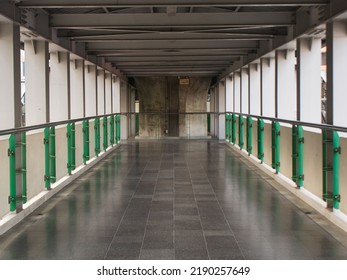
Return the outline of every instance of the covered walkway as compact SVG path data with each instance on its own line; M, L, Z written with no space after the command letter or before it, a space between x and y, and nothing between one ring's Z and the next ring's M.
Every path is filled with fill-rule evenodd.
M0 259L224 259L347 259L347 234L323 218L307 205L289 195L271 179L267 177L236 152L217 140L195 140L129 141L120 146L85 176L75 181L37 210L24 221L0 237Z

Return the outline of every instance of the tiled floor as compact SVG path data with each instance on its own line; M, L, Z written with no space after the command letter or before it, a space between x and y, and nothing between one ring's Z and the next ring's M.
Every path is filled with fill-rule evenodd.
M213 140L167 140L165 141L131 141L123 145L89 173L73 183L44 205L26 220L0 238L0 259L6 259L347 259L347 249L328 232L266 182L261 176L240 160L238 156L223 144ZM347 236L340 232L340 236Z

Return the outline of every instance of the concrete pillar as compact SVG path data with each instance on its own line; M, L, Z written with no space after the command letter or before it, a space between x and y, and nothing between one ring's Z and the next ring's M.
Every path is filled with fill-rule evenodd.
M112 85L113 95L113 113L120 113L120 80L117 76L113 76L112 78L112 82L113 86Z
M228 112L232 112L233 110L233 93L234 87L233 82L233 76L227 76L226 79L226 111Z
M294 120L296 120L297 115L296 110L297 107L296 102L296 83L295 60L295 50L276 50L276 74L275 109L275 114L276 118Z
M85 70L84 60L79 60L75 59L70 61L70 86L71 92L70 96L71 96L70 100L71 104L71 119L83 118L85 115Z
M321 123L321 64L322 60L321 56L321 39L317 38L301 38L297 40L297 119L304 122L317 123Z
M249 84L248 69L246 68L242 68L241 71L241 98L240 102L241 113L248 114L249 112Z
M0 130L9 129L15 127L20 127L22 124L21 86L20 59L20 37L19 26L9 23L0 23L0 82L1 86L0 95L1 100L0 105Z
M85 103L86 117L96 116L97 114L97 67L94 65L86 65L85 68Z
M234 76L234 94L233 103L234 109L232 110L236 113L240 113L241 111L241 106L240 108L241 100L241 76L240 72L235 72L233 78Z
M211 115L210 122L210 130L211 136L216 136L215 121L215 105L216 101L215 90L216 92L215 87L210 90L210 109L212 113Z
M97 115L104 115L105 113L105 71L100 69L98 69L97 72Z
M70 119L71 115L70 92L70 54L67 52L51 52L50 55L50 119L51 122L60 121Z
M218 139L221 140L225 140L225 122L226 102L226 88L225 86L226 82L224 78L223 80L219 82L218 89L218 97L219 95L218 102L218 110L219 114L218 121L219 121L218 128Z
M275 59L270 57L266 58L262 58L261 61L261 115L268 117L275 117Z
M113 83L112 78L112 74L108 72L106 72L105 75L105 105L106 109L105 113L107 114L111 114L113 111L113 100L112 89Z
M129 124L129 120L127 115L125 115L126 114L128 113L129 105L128 86L126 82L122 81L120 81L120 113L124 114L124 115L121 115L121 140L125 140L128 139L129 135L128 131Z
M26 95L26 105L25 109L26 113L26 124L27 126L40 124L50 122L50 115L49 108L50 110L49 91L49 57L48 42L42 41L29 40L24 42L25 53L26 81L25 79Z
M134 137L136 133L136 125L135 108L135 88L132 87L128 90L130 90L129 103L129 109L130 113L133 113L130 116L130 123L129 136Z
M250 64L248 69L249 73L248 72L249 82L249 112L251 115L255 115L259 116L261 113L261 84L260 79L261 81L261 76L260 65L256 63L252 64Z
M340 22L331 22L327 24L327 101L327 123L332 125L341 126L347 126L346 109L347 100L346 89L346 83L347 47L347 27L346 23Z

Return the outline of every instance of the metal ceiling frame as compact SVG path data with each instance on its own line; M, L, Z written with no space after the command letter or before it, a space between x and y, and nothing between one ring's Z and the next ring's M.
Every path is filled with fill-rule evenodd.
M119 76L172 75L213 75L221 78L251 62L299 37L309 33L313 36L319 36L320 29L330 19L347 12L347 0L219 0L215 1L203 0L32 0L0 0L0 14L22 26L23 34L32 34L40 39L47 40Z

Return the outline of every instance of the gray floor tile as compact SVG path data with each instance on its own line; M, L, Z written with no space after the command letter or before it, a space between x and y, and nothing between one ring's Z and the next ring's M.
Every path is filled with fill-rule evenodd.
M322 218L319 224L293 204L264 180L260 172L240 161L240 157L216 140L164 140L162 141L131 141L127 142L81 178L77 180L42 206L25 220L0 238L0 259L146 259L323 259L347 259L347 242L340 242L323 228L332 225ZM347 237L346 233L339 233L339 241Z

